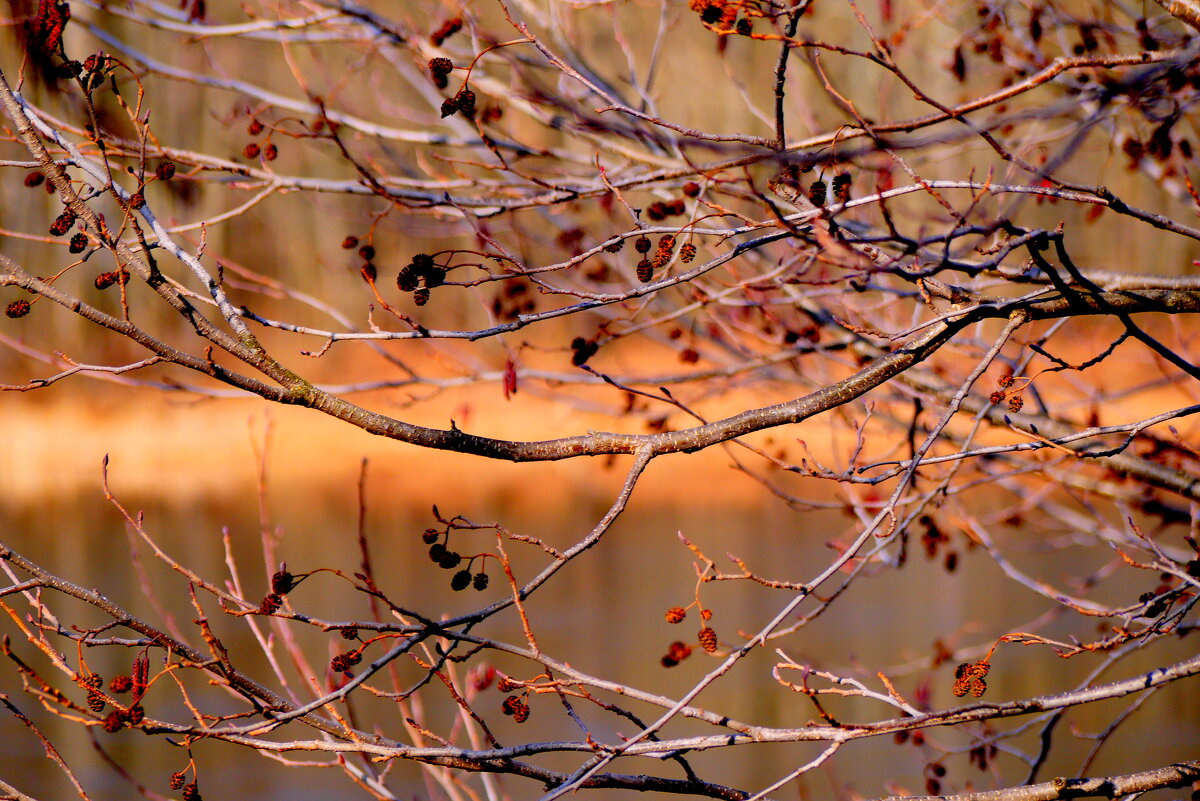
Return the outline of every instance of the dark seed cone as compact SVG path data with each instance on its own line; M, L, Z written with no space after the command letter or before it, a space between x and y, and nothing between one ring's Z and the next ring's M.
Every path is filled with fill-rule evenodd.
M75 223L76 217L74 213L69 211L65 211L58 216L49 228L49 232L55 236L63 236L70 230L71 226Z
M285 595L295 587L296 583L296 579L294 575L285 570L279 570L274 573L271 578L272 593L280 595Z
M459 109L463 114L469 118L474 115L476 104L476 96L474 92L468 88L465 87L459 91L455 97L456 102Z
M636 274L639 282L646 283L652 280L654 267L650 259L643 257L638 263L636 267Z
M827 196L827 186L825 182L819 180L813 182L810 187L809 197L812 203L816 206L821 207L825 204Z

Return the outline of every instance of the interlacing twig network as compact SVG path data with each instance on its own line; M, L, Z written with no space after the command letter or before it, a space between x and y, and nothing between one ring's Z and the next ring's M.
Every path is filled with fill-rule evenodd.
M486 0L361 4L339 0L236 4L27 0L10 5L14 42L0 57L3 382L11 408L97 380L136 397L254 398L310 410L406 447L474 456L480 482L495 463L579 460L623 471L602 511L578 530L536 531L485 516L428 479L427 528L410 534L430 591L414 601L377 561L369 462L361 460L354 571L330 551L328 563L287 564L269 513L270 432L255 435L266 591L251 580L228 527L220 539L224 575L198 568L156 523L110 487L107 457L95 487L130 537L121 565L152 613L127 608L9 532L0 543L9 685L0 685L6 738L33 737L81 798L98 797L57 732L82 726L114 771L150 798L169 788L191 801L224 769L216 747L264 756L293 772L333 766L370 798L553 799L600 788L726 799L933 796L978 801L1121 797L1200 784L1195 726L1135 713L1158 702L1195 711L1197 599L1200 595L1200 379L1192 316L1200 311L1194 107L1200 99L1200 16L1190 4L987 0L971 4L845 0ZM776 561L714 551L709 531L639 531L667 541L695 579L678 583L666 568L629 598L573 590L576 610L551 601L553 587L586 586L598 548L615 553L655 470L696 453L723 460L759 505L775 505L794 531L753 532L789 555ZM866 643L907 633L890 615L953 590L962 623L885 658L823 640L832 626ZM168 776L134 776L105 743L135 730L184 754ZM563 643L544 631L589 609L604 619L606 645L637 670L587 668L582 627ZM647 660L631 630L650 625L665 654ZM907 587L877 607L862 594L876 585ZM727 690L740 681L764 701L745 707ZM38 798L41 791L0 781L5 798ZM769 742L795 749L758 764Z

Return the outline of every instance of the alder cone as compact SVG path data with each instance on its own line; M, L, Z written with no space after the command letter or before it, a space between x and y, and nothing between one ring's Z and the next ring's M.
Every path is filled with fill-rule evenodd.
M636 267L636 274L639 281L643 283L647 283L652 280L654 265L648 258L643 258L638 263Z

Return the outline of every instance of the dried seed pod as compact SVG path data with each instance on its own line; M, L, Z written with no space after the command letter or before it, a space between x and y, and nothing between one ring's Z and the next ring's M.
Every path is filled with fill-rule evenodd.
M692 648L686 643L679 641L674 641L668 647L668 657L677 661L682 661L690 656L692 652Z
M514 710L512 716L515 723L522 723L526 722L530 714L530 709L527 703L522 700L519 705Z
M445 76L451 73L454 67L451 59L443 57L438 57L431 59L428 63L428 68L431 74L435 76Z
M81 253L86 249L88 241L86 236L83 232L78 232L72 236L69 245L69 252L73 254Z
M455 573L451 581L451 589L455 591L461 591L466 589L471 583L472 579L472 575L469 569L465 569Z
M170 788L176 790L182 788L185 783L185 776L183 772L172 773L168 783Z
M29 301L24 299L19 299L9 303L6 308L5 312L8 317L14 319L23 317L27 315L31 309L31 305Z
M374 257L376 252L374 247L368 244L359 248L359 253L360 257L367 261L371 261Z
M1008 408L1011 413L1017 413L1022 410L1024 403L1023 397L1020 395L1013 395L1008 400Z
M421 535L424 543L431 545L440 539L441 534L437 529L427 528Z
M832 181L832 189L833 195L838 201L843 203L849 200L850 194L851 176L846 172L842 172L835 176Z
M716 632L710 627L705 626L698 633L698 641L702 648L708 653L712 653L716 651L718 646L718 640Z
M139 209L145 206L145 198L143 192L136 192L131 195L129 199L129 206L134 209Z
M122 718L118 711L114 710L105 718L102 724L102 728L109 733L115 733L121 729L123 725Z
M955 679L952 690L954 697L961 697L967 693L971 682L968 673L970 666L968 663L963 663L956 666Z
M168 160L161 163L156 167L155 174L158 179L162 181L168 181L172 179L176 172L176 165L172 162Z
M114 677L110 683L109 688L112 693L117 694L122 694L131 690L132 686L132 678L126 674L121 674Z
M202 801L201 795L198 789L198 784L194 781L185 786L182 790L181 795L183 801Z
M439 566L444 569L452 569L458 566L462 561L462 557L459 553L451 551L447 551L438 562Z
M572 364L576 366L581 366L587 362L598 350L599 346L596 342L587 340L582 337L577 337L572 340L571 347L573 351L572 360Z
M651 247L650 239L644 235L636 237L634 245L637 252L643 254L648 253Z
M513 715L514 711L521 702L521 698L515 695L511 695L506 697L502 703L502 712L509 716ZM506 692L505 688L506 682L502 678L499 688L501 692Z
M676 606L676 607L669 608L665 614L665 618L668 623L677 624L686 618L686 611L684 608Z
M95 713L100 713L105 707L107 702L103 695L98 691L93 689L88 692L87 699L87 704L90 710Z
M330 670L335 673L343 673L348 671L353 667L360 663L362 659L361 653L357 651L351 651L334 656L330 662Z
M359 635L359 629L355 626L349 626L339 630L339 633L342 638L346 640L356 640Z
M26 174L24 178L24 186L28 188L35 188L41 185L45 180L45 175L40 171L35 170Z
M68 210L60 214L54 221L49 229L50 233L55 236L62 236L66 234L74 223L76 219L76 215L72 212Z
M810 201L817 207L823 207L827 198L827 186L824 181L818 180L810 184L809 197Z
M685 243L680 250L680 261L684 263L689 263L694 260L697 250L696 246L692 243Z
M489 584L489 575L483 572L477 572L472 579L472 586L477 591L482 591L486 590Z
M444 99L440 108L440 115L443 119L456 113L459 109L457 98L457 96Z
M128 709L125 717L126 721L129 725L135 726L138 725L144 721L145 713L143 707L138 704L135 704Z
M998 378L997 381L998 385L1003 388L1007 388L1012 386L1014 382L1014 376L1010 373L1005 373Z
M377 278L377 270L375 265L371 262L365 262L360 269L361 274L366 282L373 284Z
M429 290L424 288L417 288L413 294L413 300L416 306L423 306L428 303L430 296Z
M269 615L274 613L280 609L282 605L282 597L274 593L270 593L263 598L261 602L258 610L260 614Z
M439 564L448 551L446 545L441 543L434 543L429 549L428 554L431 561Z
M648 258L643 257L638 263L636 267L636 274L639 281L643 283L647 283L652 279L654 266Z
M256 119L253 119L247 129L247 134L250 136L258 136L265 129L262 123Z
M463 22L462 18L457 16L444 21L439 28L430 35L430 41L435 46L441 46L445 40L459 31L463 27Z
M1002 402L1006 398L1006 393L1000 389L989 394L989 404L996 405Z
M296 577L285 569L280 569L271 575L271 588L273 593L280 595L285 595L293 589L297 585Z
M751 36L753 28L752 23L748 18L743 17L737 21L735 29L738 34L744 36Z
M423 271L421 277L423 281L424 285L427 289L435 288L444 284L446 276L446 270L436 267L432 267Z
M408 265L399 272L397 278L397 286L401 291L412 292L418 288L420 280L419 272L411 264Z
M266 161L274 161L278 156L278 150L275 144L269 142L263 149L262 153L263 157Z
M243 149L243 156L247 159L257 159L261 152L261 149L259 144L255 142L248 142Z
M347 235L341 243L341 248L348 250L353 249L358 246L359 241L357 237L353 235Z
M621 251L624 246L624 239L618 239L604 247L605 251L611 253L616 253Z
M691 181L684 184L682 188L682 191L684 195L691 198L695 198L699 195L701 188L697 182Z
M455 100L458 108L464 116L470 118L474 115L476 104L476 95L472 90L464 86L455 96Z

